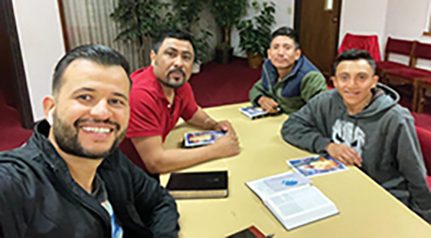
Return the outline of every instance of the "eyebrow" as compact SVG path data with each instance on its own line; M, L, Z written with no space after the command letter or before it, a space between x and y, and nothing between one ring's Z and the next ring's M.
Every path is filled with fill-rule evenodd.
M171 50L176 52L180 52L182 54L186 54L193 55L191 51L188 50L180 51L176 48L172 47L167 47L165 50L165 52Z
M72 95L75 94L82 92L95 92L96 90L92 88L85 87L81 87L83 88L80 88L74 91ZM123 94L118 92L117 92L112 93L116 96L120 97L126 100L128 100L128 97L127 96Z

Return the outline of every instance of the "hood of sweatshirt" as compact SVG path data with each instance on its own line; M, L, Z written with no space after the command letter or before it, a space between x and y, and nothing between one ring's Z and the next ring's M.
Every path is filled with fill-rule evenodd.
M394 106L399 102L400 98L399 94L397 92L383 84L378 83L376 88L372 89L373 97L369 105L365 107L363 111L350 117L357 119L361 119L373 117L388 110ZM334 89L336 96L335 98L338 105L342 111L346 110L346 106L344 104L341 95Z

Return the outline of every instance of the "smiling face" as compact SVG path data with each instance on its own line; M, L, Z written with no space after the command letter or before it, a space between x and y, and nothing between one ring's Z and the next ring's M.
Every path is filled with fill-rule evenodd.
M375 75L373 69L368 62L364 59L359 59L355 60L346 60L339 63L336 69L335 77L332 78L335 87L340 94L350 114L355 114L363 110L368 104L371 100L373 95L371 89L376 87L378 80L378 76Z
M50 132L49 139L57 149L67 154L88 158L99 159L104 157L117 147L118 143L124 138L129 118L129 108L128 99L130 83L127 74L124 69L120 66L115 65L111 66L102 65L85 59L76 59L66 69L62 77L62 85L54 97L46 97L44 100L44 106L45 114L48 115L49 111L53 110L53 124Z
M283 35L279 35L274 38L271 42L270 47L267 52L268 53L268 57L273 65L278 69L287 69L291 68L301 55L301 50L295 47L295 42L292 38Z
M182 86L190 77L192 72L192 68L194 60L194 52L192 44L189 41L172 38L166 38L162 43L157 53L152 52L151 57L153 63L154 69L154 73L157 79L165 86L171 88L178 88Z

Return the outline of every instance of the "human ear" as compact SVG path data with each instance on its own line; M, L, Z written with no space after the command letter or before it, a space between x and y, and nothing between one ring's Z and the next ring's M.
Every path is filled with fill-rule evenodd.
M156 54L154 50L151 50L150 55L151 65L154 65L155 63Z
M43 99L43 108L45 116L45 118L51 126L53 123L53 114L55 107L55 99L51 96L45 96Z
M300 57L302 53L301 49L296 49L295 52L295 60L298 60Z

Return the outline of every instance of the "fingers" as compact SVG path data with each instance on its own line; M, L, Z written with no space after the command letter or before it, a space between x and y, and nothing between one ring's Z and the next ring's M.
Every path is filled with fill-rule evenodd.
M217 142L215 142L219 149L216 150L220 152L220 157L223 157L236 155L240 153L240 149L238 137L236 135L232 134L227 134L224 136L222 136L215 141Z
M273 99L263 96L259 99L258 103L262 109L271 113L273 113L277 112L277 109L278 103L276 103Z
M327 153L328 151L329 155L346 165L356 165L360 167L362 166L362 159L358 153L355 150L348 146L343 144L339 144L332 143L327 146Z

